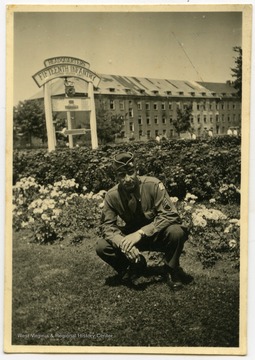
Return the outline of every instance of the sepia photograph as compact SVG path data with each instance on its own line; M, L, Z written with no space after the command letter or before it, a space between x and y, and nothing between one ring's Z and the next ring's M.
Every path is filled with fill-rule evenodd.
M8 5L7 10L6 183L5 276L5 308L4 349L6 353L78 353L247 355L247 286L248 210L251 54L251 5L238 5L119 5L100 6Z

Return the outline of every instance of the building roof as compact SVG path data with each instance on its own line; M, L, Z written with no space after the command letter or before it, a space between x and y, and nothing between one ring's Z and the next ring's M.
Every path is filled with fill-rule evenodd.
M233 96L231 95L235 95L237 92L237 90L232 86L230 82L222 83L203 82L199 82L199 84L201 84L208 89L213 93L215 93L219 95L224 95L222 94Z
M94 89L95 94L104 94L145 96L153 96L151 97L160 96L185 97L203 97L228 96L232 96L237 92L230 84L188 81L174 80L164 79L146 78L126 76L99 74L101 80L97 88ZM59 96L65 94L64 78L59 78L56 80L51 82L51 90L52 96ZM77 78L72 79L77 94L83 94L87 93L87 84L83 81ZM43 89L41 89L29 100L43 98Z

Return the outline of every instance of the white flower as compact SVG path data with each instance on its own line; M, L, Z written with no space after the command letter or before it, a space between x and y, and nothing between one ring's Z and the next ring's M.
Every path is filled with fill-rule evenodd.
M229 241L229 245L230 249L234 249L237 245L237 244L236 240L232 239Z
M48 220L50 219L47 215L43 213L41 216L42 219L47 221Z
M35 221L33 217L30 216L28 220L29 223L34 223L34 221Z
M179 201L178 197L170 197L171 201L174 203L178 202Z
M233 226L231 224L225 228L224 233L229 233Z
M209 201L209 203L213 204L217 202L216 201L214 198L211 198Z
M240 226L240 220L238 219L231 219L230 218L229 223L234 224L238 226Z
M200 215L194 214L192 214L192 219L194 226L201 227L205 227L207 225L207 221Z
M187 193L185 197L184 201L191 202L189 203L193 204L196 202L194 201L198 199L198 198L197 196L189 193Z
M27 226L29 224L26 222L22 221L21 226L23 228Z
M34 214L42 214L43 212L44 211L40 208L35 208L33 211Z
M190 211L192 208L193 207L189 205L185 205L187 206L184 206L184 210L186 211Z

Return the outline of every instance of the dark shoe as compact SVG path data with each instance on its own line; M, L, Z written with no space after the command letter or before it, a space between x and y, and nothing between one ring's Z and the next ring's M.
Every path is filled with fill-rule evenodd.
M167 283L170 288L175 291L180 289L183 288L183 285L181 281L173 274L168 273L167 276Z
M192 282L194 279L192 276L184 272L182 268L180 267L173 269L169 269L169 273L167 275L167 281L170 288L174 290L178 290L182 288L184 284L185 285L186 285Z
M119 276L122 276L122 280L125 282L133 282L139 278L143 275L147 267L147 264L145 259L143 255L140 255L139 260L139 261L135 263L131 263L124 274L119 274Z
M194 279L192 275L188 274L180 267L176 268L178 269L175 269L176 276L179 278L182 283L186 285L191 283Z

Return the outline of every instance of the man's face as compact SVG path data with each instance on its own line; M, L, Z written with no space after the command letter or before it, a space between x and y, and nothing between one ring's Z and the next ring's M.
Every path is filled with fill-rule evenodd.
M134 167L127 169L124 168L118 171L117 174L117 179L118 181L123 187L127 192L132 192L134 189L137 183L137 173Z

